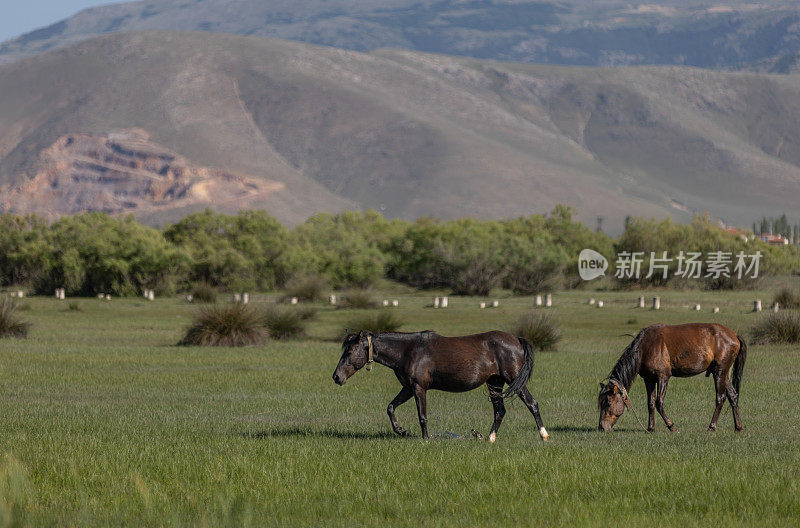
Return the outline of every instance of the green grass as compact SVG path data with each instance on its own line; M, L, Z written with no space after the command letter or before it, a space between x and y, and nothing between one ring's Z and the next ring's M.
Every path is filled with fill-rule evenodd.
M654 322L719 321L744 334L758 316L749 313L755 292L661 292L663 311L634 309L637 292L592 294L606 302L603 310L584 304L586 293L555 293L552 311L565 331L557 353L538 352L530 386L552 438L547 445L539 440L534 421L520 401L511 401L496 444L451 438L448 432L466 437L473 427L487 434L493 414L484 388L461 394L430 392L427 403L432 442L421 441L413 401L398 408L398 419L415 437L403 440L392 435L385 409L400 387L392 372L381 366L358 373L342 388L329 379L341 353L340 343L331 341L352 313L320 304L305 339L244 348L175 347L196 309L178 299L85 301L81 312L66 312L57 299L31 298L27 317L33 323L28 340L3 340L0 355L2 378L0 452L20 461L28 487L23 520L31 526L183 525L424 526L544 525L643 526L739 525L793 526L800 507L800 440L796 434L800 383L800 350L787 345L751 346L742 387L741 408L745 431L735 435L727 406L715 434L706 433L714 402L712 383L703 376L671 380L665 408L682 433L670 434L659 420L655 435L641 433L632 415L626 412L611 434L597 433L596 384L606 375L630 338L619 336ZM499 309L479 310L475 299L451 297L447 310L425 309L430 294L399 296L404 330L434 329L448 336L505 327L533 304L531 298L504 298ZM638 379L630 392L638 413L646 416L643 383ZM690 310L695 301L705 307L701 313ZM711 305L721 306L721 314L710 314Z

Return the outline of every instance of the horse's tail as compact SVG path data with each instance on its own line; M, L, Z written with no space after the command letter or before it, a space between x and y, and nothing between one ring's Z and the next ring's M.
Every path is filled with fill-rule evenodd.
M523 349L523 364L517 376L510 382L508 387L503 394L505 398L520 394L525 387L532 373L534 365L534 349L531 343L523 337L517 337Z
M732 383L737 395L740 395L740 386L743 375L743 372L746 360L747 352L747 345L743 338L737 334L737 336L740 346L739 352L735 360L733 367Z

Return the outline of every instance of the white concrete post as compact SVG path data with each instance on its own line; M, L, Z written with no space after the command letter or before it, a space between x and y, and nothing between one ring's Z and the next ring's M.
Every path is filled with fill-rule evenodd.
M440 307L443 308L447 308L448 306L448 297L444 296L446 297L442 297L440 301Z
M547 307L551 307L552 305L552 295L551 293L547 293L545 299L545 306Z
M660 298L659 296L655 296L653 299L653 304L652 308L655 310L659 310L660 308Z

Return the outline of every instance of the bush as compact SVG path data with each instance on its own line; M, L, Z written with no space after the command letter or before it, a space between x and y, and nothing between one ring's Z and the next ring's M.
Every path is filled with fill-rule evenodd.
M754 344L772 343L796 343L800 342L800 313L796 312L781 312L774 313L760 319L751 330L752 340Z
M82 310L81 305L77 302L73 301L68 304L68 310L70 311L77 312L81 312Z
M520 317L511 328L510 333L519 337L526 338L538 350L555 350L558 343L562 337L558 323L548 314L540 312L530 312Z
M18 309L18 305L14 299L6 297L0 303L0 337L7 337L26 338L31 323L23 321L17 317L16 313Z
M194 285L191 291L192 299L194 302L207 303L215 303L217 300L217 292L209 283L199 283Z
M348 321L347 328L353 331L369 331L374 333L383 332L393 332L398 330L403 325L402 321L387 309L362 316L354 318Z
M276 306L272 305L265 310L262 316L262 323L267 329L271 338L280 340L298 337L303 335L305 330L304 320L314 316L313 312L309 317L308 310L303 310Z
M213 346L248 346L264 344L269 336L262 323L262 316L246 305L234 304L221 306L215 305L200 309L194 321L187 331L186 336L177 344L182 345Z
M316 275L306 275L302 276L295 276L286 283L286 298L296 297L301 301L311 302L321 300L327 288L327 282L323 277Z
M780 308L789 309L795 309L800 308L800 296L794 290L784 287L775 294L773 301L778 303Z
M339 305L340 308L351 309L364 309L377 308L379 305L378 301L374 298L372 293L368 290L354 290L348 292L343 296Z
M317 314L316 310L312 307L308 306L296 306L295 310L300 318L304 321L309 321L315 319Z

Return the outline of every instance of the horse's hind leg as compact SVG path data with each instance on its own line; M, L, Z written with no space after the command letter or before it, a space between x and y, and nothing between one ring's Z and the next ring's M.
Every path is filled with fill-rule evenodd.
M547 441L550 438L544 426L540 414L538 404L525 386L519 393L519 396L529 409L533 415L539 429L540 435L543 441Z
M387 413L390 419L392 426L394 432L403 437L411 436L409 432L402 429L396 419L394 410L413 396L413 390L409 387L404 387L390 403L387 408Z
M738 402L738 395L728 377L726 375L726 392L730 403L732 408L733 415L735 427L735 431L738 432L743 430L743 428L740 416Z
M726 398L726 376L720 373L719 369L714 373L714 377L716 394L716 405L709 428L709 432L715 431L717 426L717 421Z
M487 381L487 385L489 392L489 396L494 408L494 420L490 432L489 441L493 443L496 439L496 434L506 413L502 395L502 387L503 383L502 379L497 380L493 380Z

